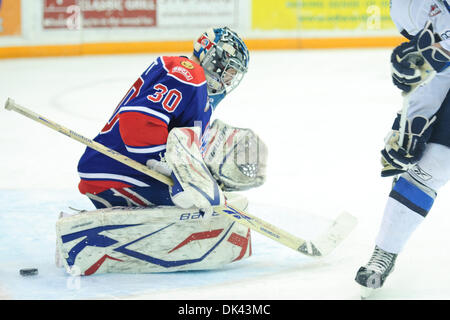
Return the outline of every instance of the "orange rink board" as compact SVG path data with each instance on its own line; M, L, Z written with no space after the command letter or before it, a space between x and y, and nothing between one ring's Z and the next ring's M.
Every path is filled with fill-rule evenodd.
M0 0L0 36L16 36L21 34L21 0Z
M0 58L15 58L38 57L61 56L95 55L114 54L127 54L173 52L191 52L193 44L193 41L158 41L158 42L94 43L90 43L67 45L50 45L28 46L0 47ZM392 48L404 41L402 37L356 37L334 38L297 38L275 39L244 39L250 50L321 49L352 48Z

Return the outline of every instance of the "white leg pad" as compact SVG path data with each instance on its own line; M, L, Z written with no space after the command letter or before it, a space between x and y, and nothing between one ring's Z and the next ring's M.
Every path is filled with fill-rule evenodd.
M173 207L135 208L115 207L80 213L59 219L56 224L57 248L63 264L69 273L79 275L87 275L105 273L142 273L216 269L229 263L249 257L251 253L251 237L249 229L226 217L216 213L205 219L196 209L184 209ZM227 201L243 210L247 209L248 201L244 196L235 194L227 194Z

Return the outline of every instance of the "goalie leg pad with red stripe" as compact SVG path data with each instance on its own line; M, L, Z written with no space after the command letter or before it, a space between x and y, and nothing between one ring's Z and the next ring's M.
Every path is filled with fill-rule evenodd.
M216 269L233 262L251 256L251 235L249 229L217 213L205 219L198 210L192 209L187 210L175 207L133 208L115 207L79 213L75 215L61 217L56 224L57 242L57 251L66 270L71 274L86 275L105 273L144 273ZM247 206L247 198L231 193L227 198L229 203L244 210Z

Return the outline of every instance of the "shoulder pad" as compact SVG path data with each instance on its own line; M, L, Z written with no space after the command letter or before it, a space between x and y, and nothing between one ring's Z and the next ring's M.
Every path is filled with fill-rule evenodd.
M206 83L205 75L203 69L200 65L185 57L171 57L165 56L160 58L164 68L167 72L167 74L184 83L195 86L200 86Z

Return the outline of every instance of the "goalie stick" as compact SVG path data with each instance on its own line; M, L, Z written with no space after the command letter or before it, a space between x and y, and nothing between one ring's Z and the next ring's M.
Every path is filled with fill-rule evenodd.
M227 217L271 239L290 248L308 256L316 257L325 256L335 249L348 235L354 228L357 222L356 218L348 213L344 212L339 215L326 232L314 240L305 240L295 236L271 224L234 207L228 204L214 207L214 211ZM60 125L16 103L9 97L5 104L5 109L15 111L54 130L55 130L101 153L154 178L170 186L173 185L173 181L169 178L150 169L144 165L111 149L76 132Z

